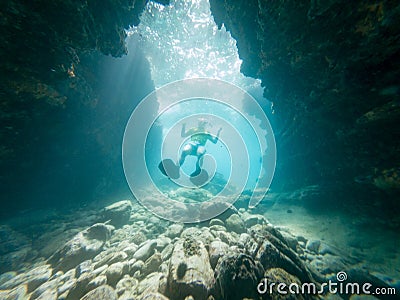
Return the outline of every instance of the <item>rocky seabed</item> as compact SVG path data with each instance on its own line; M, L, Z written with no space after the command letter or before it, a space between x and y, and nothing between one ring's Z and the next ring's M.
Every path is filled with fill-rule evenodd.
M272 282L296 283L311 282L318 284L330 279L334 280L338 271L349 269L349 261L343 258L337 250L317 240L308 240L300 236L293 236L283 228L274 227L262 215L250 213L244 209L230 209L217 218L194 225L188 225L173 223L160 219L148 212L138 204L125 200L110 205L98 213L97 223L79 232L71 239L52 253L46 260L39 260L22 272L12 271L0 274L0 299L57 299L61 300L78 299L88 300L93 299L141 299L145 300L158 299L290 299L314 299L322 296L310 295L277 295L260 295L257 291L257 286L262 278L266 278Z

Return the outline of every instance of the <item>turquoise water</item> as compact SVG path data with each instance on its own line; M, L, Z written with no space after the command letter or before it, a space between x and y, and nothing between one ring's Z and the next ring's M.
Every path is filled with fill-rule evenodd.
M52 253L40 238L43 231L52 238L52 247L63 245L66 240L59 241L51 233L55 227L60 236L70 237L97 221L95 216L105 205L123 199L133 199L134 194L142 204L155 201L156 215L163 217L161 212L170 209L166 200L200 205L210 200L221 198L246 213L257 213L262 215L278 228L300 240L320 240L334 247L353 264L378 276L390 284L399 285L400 275L400 244L395 226L389 226L384 214L375 219L358 211L336 209L335 202L353 202L352 193L334 194L329 198L319 191L334 186L335 182L317 184L297 190L275 191L274 182L270 185L275 169L275 159L287 159L284 154L267 152L276 146L273 132L277 132L277 144L281 143L286 130L275 119L272 103L263 97L261 80L244 76L240 71L241 63L235 41L223 26L220 30L213 20L208 0L173 0L168 7L149 1L140 19L140 26L129 29L127 40L129 55L120 59L106 58L102 69L98 71L100 92L107 101L100 102L95 115L84 117L95 124L91 129L104 153L113 153L101 175L97 174L98 159L94 154L88 163L92 166L85 171L78 147L83 146L91 154L94 148L85 146L89 142L78 138L65 149L75 158L72 166L67 162L55 163L47 152L42 154L51 171L65 170L63 177L53 180L58 182L53 189L64 197L57 202L54 192L47 194L46 183L40 175L31 179L31 183L39 192L35 199L42 195L49 198L47 205L59 210L24 211L1 229L0 236L5 242L0 254L22 249L21 259L15 253L15 265L5 267L2 271L16 270L20 261L24 262L22 268L29 269L31 262ZM254 106L230 105L211 97L189 96L179 103L165 104L169 99L157 98L137 120L133 128L144 141L131 134L128 124L140 103L144 102L147 96L161 91L166 86L195 78L206 78L234 85L252 97L259 106L260 111L253 110ZM179 178L171 180L160 171L159 164L165 159L171 159L176 166L184 150L191 142L191 137L182 137L181 133L184 123L187 129L198 127L201 119L206 119L205 131L215 137L221 128L219 139L214 143L207 140L202 166L208 173L207 182L197 185L192 183L190 174L195 170L198 156L190 154L179 169ZM134 229L152 227L149 215L135 213ZM303 166L306 173L312 163L293 159L293 166ZM261 203L254 208L249 205L251 195L260 195ZM279 174L279 182L291 182L292 174ZM190 90L182 91L178 89L170 91L171 98L177 93L190 94ZM142 126L148 114L155 118L148 126ZM174 209L170 221L182 221ZM95 188L86 184L94 178L99 179ZM63 210L71 198L72 212ZM89 195L97 200L88 205ZM205 219L194 218L190 221L199 223ZM155 233L147 229L147 239ZM77 205L80 209L77 218L74 214ZM136 234L120 231L128 237ZM144 189L136 195L136 187ZM268 122L268 128L263 123L264 117ZM144 168L136 171L137 164ZM297 145L286 145L292 149ZM366 180L359 184L368 184ZM374 210L372 202L370 210Z

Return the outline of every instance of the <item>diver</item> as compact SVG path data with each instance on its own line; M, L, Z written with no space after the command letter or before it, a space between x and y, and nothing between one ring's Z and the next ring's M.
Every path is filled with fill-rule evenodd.
M206 151L205 146L208 140L214 144L218 143L219 136L222 128L219 129L216 136L214 136L205 130L205 128L208 122L203 118L198 119L198 126L190 129L186 131L186 124L184 123L181 130L181 137L185 138L190 136L190 142L183 147L181 155L178 164L180 168L188 155L197 156L196 169L190 176L191 177L197 176L201 173L202 159Z
M201 169L203 156L206 152L205 146L208 140L215 144L217 143L222 128L220 128L216 136L214 136L205 130L205 128L208 122L203 118L198 118L198 127L194 127L186 131L186 124L182 124L181 135L183 138L190 137L190 142L186 144L183 148L178 162L176 163L170 158L165 159L160 162L158 166L159 170L166 176L171 179L175 179L179 178L180 169L188 155L195 156L197 157L196 168L194 172L190 176L192 182L196 185L200 185L208 179L208 175L206 171ZM203 175L198 177L201 173Z

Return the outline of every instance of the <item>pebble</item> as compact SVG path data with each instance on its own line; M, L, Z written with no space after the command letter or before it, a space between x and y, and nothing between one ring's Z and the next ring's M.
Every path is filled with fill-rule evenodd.
M156 240L150 240L142 246L134 253L133 258L137 259L138 260L142 260L144 261L148 258L153 254L157 244Z

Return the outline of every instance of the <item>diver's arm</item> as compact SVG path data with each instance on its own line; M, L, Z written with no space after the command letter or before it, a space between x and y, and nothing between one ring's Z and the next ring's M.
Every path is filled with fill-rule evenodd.
M190 128L190 129L186 131L186 125L185 122L182 126L181 133L181 137L187 137L192 135L198 132L199 131L195 128Z
M184 123L182 124L181 133L181 137L187 137L188 136L186 132L186 123Z
M210 141L215 144L218 142L219 137L220 133L222 130L222 129L221 127L218 131L216 136L215 137L210 135Z

